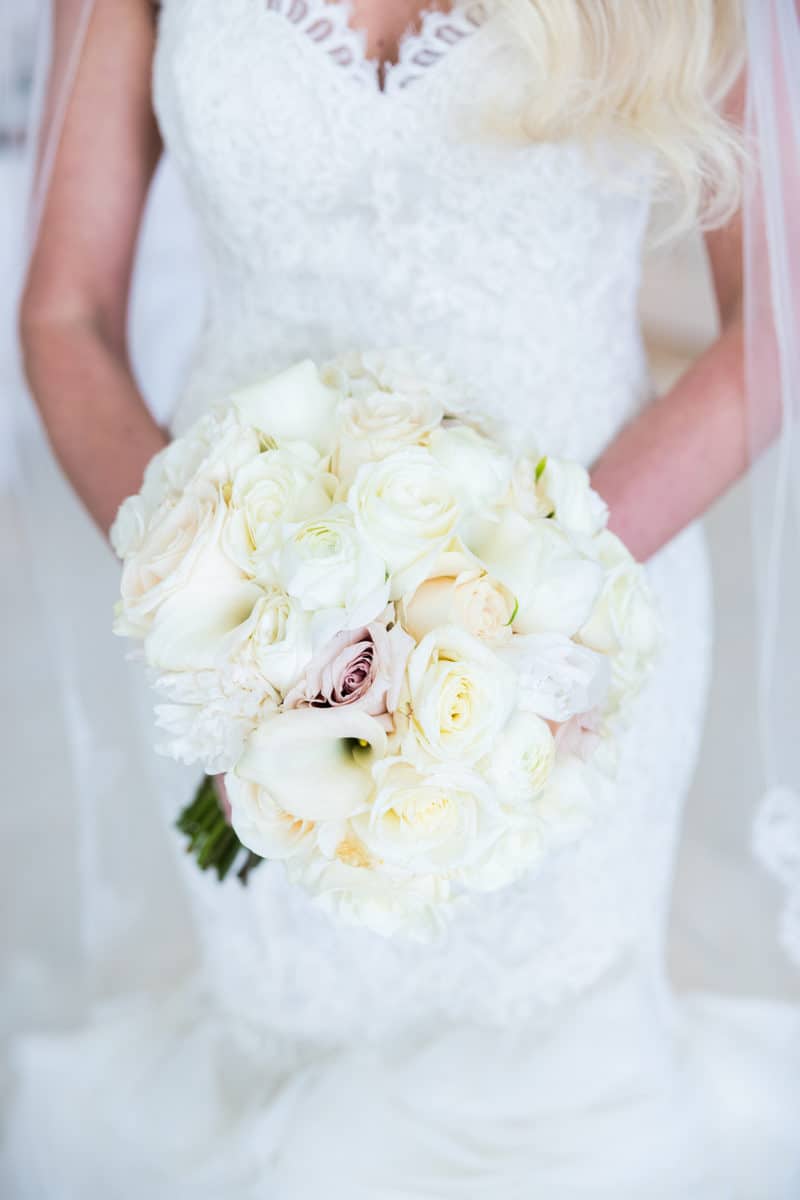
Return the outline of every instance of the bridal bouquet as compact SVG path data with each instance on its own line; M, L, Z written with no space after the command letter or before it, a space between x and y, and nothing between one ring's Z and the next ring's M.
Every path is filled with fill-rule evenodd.
M615 734L655 656L659 629L642 569L607 527L607 511L581 467L488 423L469 409L462 387L425 359L395 351L345 355L320 369L308 360L232 396L153 458L139 494L124 501L111 534L124 566L114 631L140 641L161 699L157 714L167 755L224 776L229 810L224 816L209 783L180 820L203 866L214 865L221 876L245 855L244 871L264 859L281 860L289 876L329 909L383 933L429 934L472 893L503 887L530 870L602 815L613 768Z

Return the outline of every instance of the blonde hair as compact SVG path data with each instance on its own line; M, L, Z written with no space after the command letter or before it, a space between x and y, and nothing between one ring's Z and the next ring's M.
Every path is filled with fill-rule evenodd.
M683 229L697 222L706 227L722 224L735 212L740 202L743 155L742 132L723 114L723 103L740 73L745 56L741 0L502 0L502 8L531 59L531 87L518 118L523 136L538 141L622 135L652 150L659 190L677 201L670 226Z

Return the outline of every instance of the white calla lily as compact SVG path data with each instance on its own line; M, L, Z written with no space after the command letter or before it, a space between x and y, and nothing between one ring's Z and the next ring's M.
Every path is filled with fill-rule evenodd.
M286 440L309 442L322 454L329 449L335 428L338 393L322 382L315 364L310 360L305 360L259 383L238 391L232 395L231 400L241 420L279 442Z
M296 818L307 821L345 820L366 807L373 789L371 766L386 753L386 735L380 723L362 710L346 707L332 708L300 708L276 714L264 722L251 736L235 773L242 779L257 783L266 790L279 807Z

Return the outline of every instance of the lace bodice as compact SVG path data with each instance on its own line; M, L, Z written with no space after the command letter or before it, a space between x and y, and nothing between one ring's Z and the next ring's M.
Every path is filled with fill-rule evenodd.
M520 95L530 66L508 32L498 5L468 2L426 17L382 82L349 22L347 5L308 0L168 0L162 6L155 70L155 101L165 140L184 178L207 247L210 294L206 325L174 423L180 429L227 390L307 355L323 360L347 348L399 344L429 349L470 383L477 398L519 425L537 429L546 449L591 461L648 393L636 311L641 244L648 208L646 171L634 154L569 144L534 145L486 131L486 114L501 112ZM458 920L443 944L426 949L336 927L285 881L279 865L261 867L246 890L192 876L215 988L255 1026L279 1027L324 1040L371 1028L376 1036L458 1015L500 1022L548 1008L626 954L656 963L681 795L691 769L706 671L708 615L702 552L690 533L653 566L664 608L669 649L623 750L618 805L604 828L551 862L539 876L491 897Z
M636 313L640 245L648 204L633 161L592 164L580 146L507 144L481 129L500 79L509 95L530 70L488 2L458 5L453 15L429 14L418 34L406 41L380 92L374 66L363 57L363 41L347 24L347 7L316 0L227 0L223 16L214 0L168 0L163 9L155 78L156 105L168 145L185 178L208 245L211 291L207 326L177 419L181 426L222 389L310 354L325 358L349 346L416 344L431 349L476 383L478 393L501 398L507 416L535 418L552 446L590 460L646 390Z

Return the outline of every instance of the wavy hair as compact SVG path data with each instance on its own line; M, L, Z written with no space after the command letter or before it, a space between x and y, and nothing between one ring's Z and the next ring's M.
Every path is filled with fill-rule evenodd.
M724 114L724 103L745 63L742 0L500 0L504 13L531 59L531 86L517 119L522 136L538 141L621 136L633 140L652 151L658 192L669 195L675 206L670 228L680 230L699 222L704 228L722 225L736 210L740 202L744 145L740 128Z

